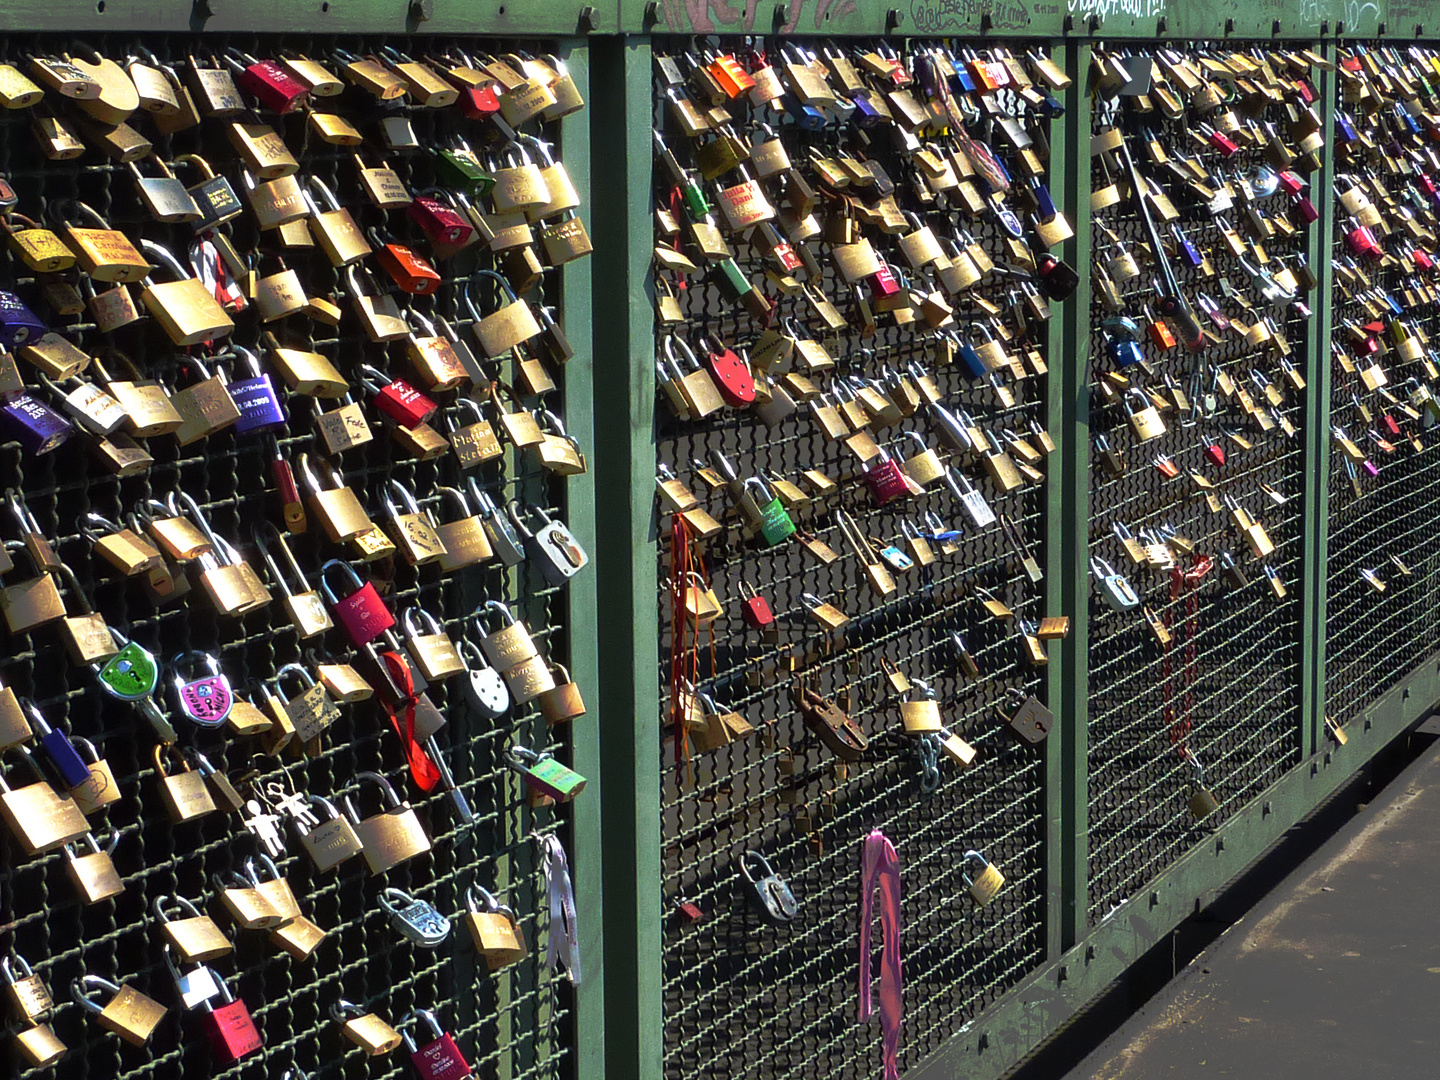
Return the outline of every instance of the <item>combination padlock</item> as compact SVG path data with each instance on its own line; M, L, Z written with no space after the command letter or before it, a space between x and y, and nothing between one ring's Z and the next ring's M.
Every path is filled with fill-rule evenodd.
M799 910L799 905L790 887L774 870L766 857L758 851L746 850L738 860L742 886L755 910L768 922L777 925L786 925L793 921Z
M407 940L421 947L431 949L438 948L448 938L451 928L451 922L431 904L400 889L389 886L378 897L379 906L389 915L392 927Z

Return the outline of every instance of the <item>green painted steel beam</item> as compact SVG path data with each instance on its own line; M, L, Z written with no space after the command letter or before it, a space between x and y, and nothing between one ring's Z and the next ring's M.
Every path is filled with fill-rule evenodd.
M1374 703L1349 727L1350 741L1345 747L1333 747L1311 756L1219 826L1213 834L1135 895L1056 961L1047 963L920 1063L909 1075L924 1080L958 1076L970 1080L996 1080L1069 1020L1184 919L1213 900L1225 883L1233 879L1395 738L1424 718L1440 697L1440 656L1438 652Z
M585 898L578 928L584 979L575 996L577 1076L603 1076L605 1035L604 1008L602 837L602 807L605 778L600 759L600 734L605 714L597 706L600 665L598 646L598 576L593 566L573 579L567 589L570 677L590 694L586 715L571 724L572 766L590 781L583 797L575 801L571 841L572 876L577 896ZM575 354L565 367L565 423L567 431L592 453L599 437L593 400L594 348L589 331L592 324L591 268L586 260L576 260L562 269L561 323L568 328ZM595 205L588 193L592 172L590 121L584 110L560 120L560 150L568 173L583 197L580 219L592 227ZM597 539L594 472L570 478L566 483L566 523L586 551L595 552ZM588 101L591 97L589 47L583 40L561 42L560 52L578 89Z
M291 33L309 35L350 34L494 35L557 37L612 32L618 29L619 9L615 0L593 4L575 0L301 0L197 0L42 0L11 0L0 15L0 29L9 32L59 31L84 34L114 32Z
M1091 45L1083 42L1066 47L1063 65L1075 82L1068 92L1065 125L1073 158L1064 174L1063 205L1074 209L1076 235L1064 248L1064 258L1081 272L1075 296L1065 305L1061 355L1051 358L1052 394L1060 403L1057 448L1062 473L1063 525L1057 534L1065 610L1071 617L1071 633L1063 655L1062 680L1067 690L1058 724L1064 730L1062 774L1065 821L1060 835L1063 908L1061 914L1062 947L1070 947L1085 930L1088 907L1088 625L1089 599L1088 494L1090 489L1088 372L1092 290L1088 269L1092 258L1090 140L1093 101L1085 89L1091 58Z
M593 206L606 208L594 221L594 340L598 357L593 403L605 429L595 448L598 600L604 629L598 634L605 841L606 1076L658 1080L663 1054L661 920L662 892L658 654L659 622L656 540L653 522L656 461L653 313L648 269L653 256L650 40L609 38L592 45L592 141L605 151L607 164L593 171Z

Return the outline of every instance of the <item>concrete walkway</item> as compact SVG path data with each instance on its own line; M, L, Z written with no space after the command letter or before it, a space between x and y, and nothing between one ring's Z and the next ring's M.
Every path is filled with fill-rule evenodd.
M1438 741L1306 862L1184 970L1085 1061L1068 1073L1065 1080L1184 1080L1225 1076L1257 1080L1435 1080L1440 1074L1440 876L1440 745Z

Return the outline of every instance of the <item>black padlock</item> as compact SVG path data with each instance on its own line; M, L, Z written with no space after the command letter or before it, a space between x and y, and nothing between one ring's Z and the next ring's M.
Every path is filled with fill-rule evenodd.
M1066 263L1049 254L1040 257L1036 265L1040 276L1039 286L1047 297L1054 300L1064 300L1069 298L1077 288L1079 279L1076 271Z
M798 904L791 889L775 872L764 855L754 851L746 851L738 861L743 886L756 910L766 921L779 925L790 924L798 911Z

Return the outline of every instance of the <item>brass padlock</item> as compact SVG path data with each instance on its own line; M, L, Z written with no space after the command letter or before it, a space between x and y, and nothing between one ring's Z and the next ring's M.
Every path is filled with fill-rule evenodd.
M120 985L95 975L87 974L71 982L72 997L87 1011L95 1014L101 1027L116 1034L127 1043L140 1047L145 1046L167 1011L164 1006L127 985ZM91 1000L89 994L96 990L105 991L113 995L104 1007Z
M18 955L6 956L0 963L0 973L3 977L5 994L20 1021L26 1024L37 1024L43 1021L53 1008L53 1002L49 989L24 958ZM15 968L18 964L21 973L17 975Z
M446 552L437 564L443 573L449 573L485 562L496 556L481 519L473 510L464 493L457 488L441 487L436 490L444 498L453 501L459 509L459 515L454 521L436 523L435 530Z
M217 809L203 775L186 758L178 747L156 745L152 752L161 798L172 823L178 824L205 816ZM177 757L184 768L173 775L167 774L164 759L171 755Z
M342 999L330 1009L332 1018L342 1025L342 1032L351 1042L360 1047L370 1056L378 1056L388 1054L401 1044L403 1036L380 1017Z
M1203 767L1193 753L1190 753L1190 763L1193 774L1192 784L1194 789L1189 801L1189 808L1196 822L1203 820L1218 809L1219 803L1214 793L1203 785Z
M921 735L939 732L942 728L942 721L935 693L923 679L911 680L911 686L921 694L918 700L914 699L905 700L900 703L903 730L908 735Z
M320 871L330 870L361 851L360 841L349 821L344 818L330 801L314 794L306 796L310 803L319 806L327 816L314 828L299 833L302 846Z
M212 875L212 881L225 907L238 926L244 929L274 929L284 925L288 920L259 889L256 884L237 872L232 870L227 877L218 873Z
M304 573L277 526L273 522L265 521L252 526L252 538L275 582L284 594L282 602L287 614L302 640L315 636L334 626L330 614L318 592L310 587ZM271 549L278 546L280 556L278 561Z
M507 672L534 658L538 658L538 651L526 627L517 621L507 606L497 601L490 600L476 612L476 619L483 624L484 618L492 612L498 614L506 624L492 633L483 633L479 644L487 659L501 672Z
M298 464L303 484L309 488L309 507L321 523L328 537L334 542L343 543L376 529L355 492L344 484L338 470L328 465L329 479L333 487L323 488L312 465L308 453L301 453Z
M102 848L94 836L87 832L81 840L64 846L66 872L84 904L92 905L123 894L125 888L111 857L120 840L119 830L113 832L106 847Z
M466 900L467 911L465 921L476 949L484 958L489 970L494 971L524 959L527 953L523 932L513 910L499 903L493 895L477 884L472 884L467 891Z
M224 956L233 951L233 945L212 919L202 913L194 903L181 895L156 895L152 905L153 914L159 921L162 934L184 963L201 963ZM173 917L177 911L180 917Z
M259 180L266 181L294 175L300 167L279 133L268 124L252 122L237 122L229 125L227 131L231 144L250 170Z
M58 1038L48 1024L38 1023L33 1026L21 1029L15 1035L15 1043L25 1060L31 1065L38 1068L48 1068L61 1060L69 1050Z
M550 725L565 723L584 715L586 710L579 688L571 679L568 669L558 663L554 669L559 672L562 681L557 680L553 687L538 694L535 700L542 714Z
M445 549L428 514L421 511L413 494L399 480L391 479L386 486L384 501L388 516L387 529L410 566L420 566L439 561L445 553Z
M403 802L385 777L372 771L362 771L356 774L356 781L368 781L381 787L386 804L380 813L362 820L348 795L344 799L345 808L372 874L377 875L430 850L431 844L415 812L407 802Z
M527 303L516 298L507 280L495 271L481 270L466 281L465 298L473 319L472 330L486 357L493 358L503 355L518 345L540 335L541 327ZM481 316L472 295L472 287L476 277L487 277L495 282L506 301L490 314Z
M171 253L160 245L147 239L141 241L141 248L175 274L177 281L152 284L147 277L141 296L142 302L176 345L186 346L226 337L234 330L234 323L216 301L213 294L198 280L188 276Z
M311 176L308 182L311 189L322 201L324 210L312 204L309 225L316 242L321 246L334 267L345 267L371 254L372 248L349 211L341 207L329 187L316 176Z
M967 886L973 902L980 907L988 905L998 893L1005 881L1003 874L978 851L971 850L965 852L962 858L962 878ZM973 880L966 867L972 858L980 864L981 871Z
M448 679L465 671L466 666L439 621L425 609L407 608L401 615L401 624L405 633L408 652L427 681L436 682Z
M258 867L255 859L246 859L244 874L249 883L262 894L284 921L268 933L269 941L278 945L294 958L302 962L309 959L328 934L303 914L290 886L272 859L262 853L258 858ZM262 878L260 871L262 867L268 876Z
M268 357L278 371L289 389L296 393L316 398L337 399L345 396L349 388L348 382L332 361L319 352L283 346L272 332L266 331L264 337Z

